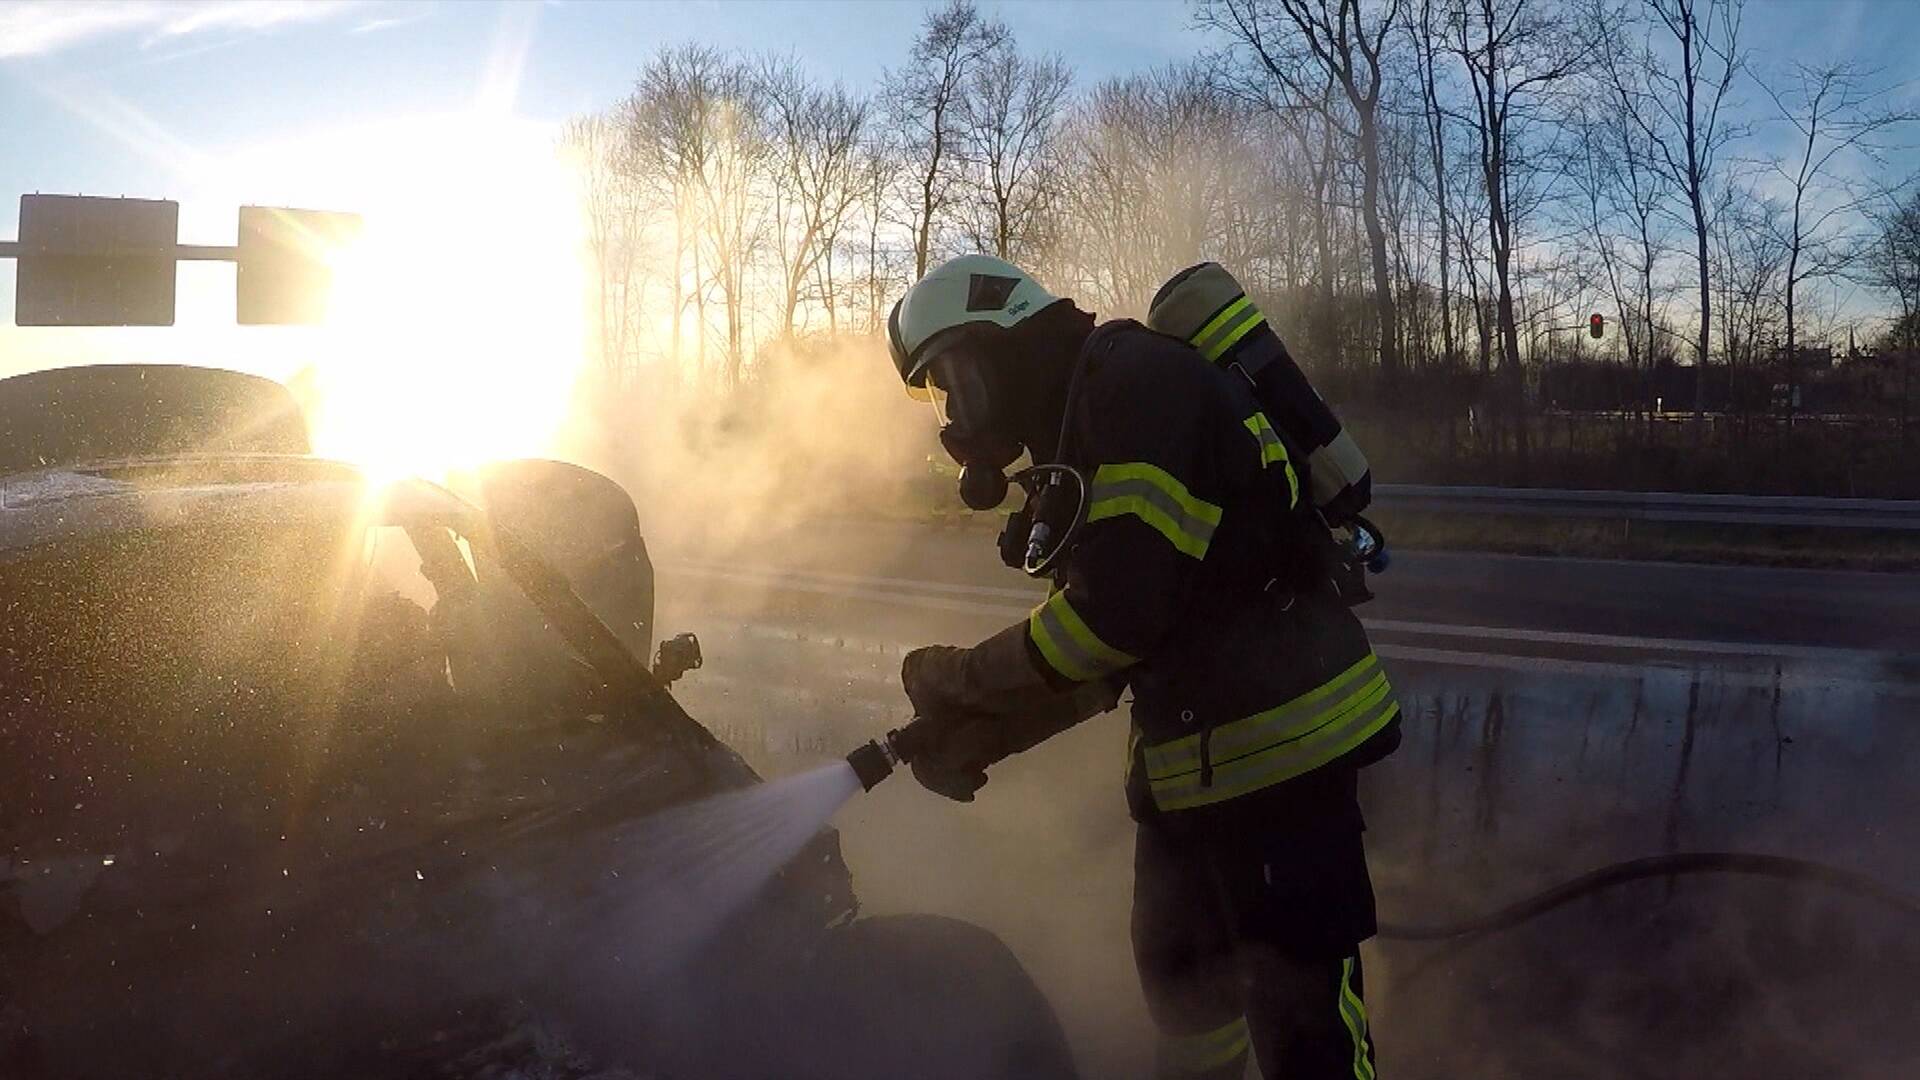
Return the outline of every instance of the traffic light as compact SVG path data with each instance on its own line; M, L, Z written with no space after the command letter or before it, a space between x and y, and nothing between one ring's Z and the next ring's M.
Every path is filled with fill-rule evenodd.
M1589 331L1590 337L1597 340L1603 338L1604 328L1604 316L1599 313L1592 313L1589 319Z

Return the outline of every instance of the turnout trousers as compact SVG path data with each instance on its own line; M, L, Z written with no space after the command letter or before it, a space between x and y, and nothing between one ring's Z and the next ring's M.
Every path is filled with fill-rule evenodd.
M1251 1052L1269 1080L1372 1080L1375 1075L1358 942L1372 933L1373 901L1360 828L1336 828L1304 842L1300 837L1186 835L1152 823L1139 825L1136 842L1132 935L1136 965L1158 1035L1155 1075L1161 1079L1240 1080Z

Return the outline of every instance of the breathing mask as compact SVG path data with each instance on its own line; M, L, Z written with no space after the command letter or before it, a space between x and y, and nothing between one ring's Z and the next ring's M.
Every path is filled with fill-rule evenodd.
M961 467L959 490L964 504L977 511L993 510L1004 501L1010 486L1004 470L1020 457L1024 447L1018 437L1010 433L1010 404L1004 389L996 396L989 362L959 348L950 348L927 364L926 386L940 425L940 440L944 449Z

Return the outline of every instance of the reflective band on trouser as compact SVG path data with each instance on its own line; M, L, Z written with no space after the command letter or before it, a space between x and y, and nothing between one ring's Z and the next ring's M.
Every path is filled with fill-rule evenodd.
M1029 635L1047 663L1063 676L1076 682L1086 682L1137 663L1137 658L1113 648L1099 638L1071 606L1064 591L1057 591L1031 613L1028 622Z
M1256 412L1243 422L1256 439L1260 448L1263 469L1275 462L1282 463L1289 486L1290 497L1288 506L1289 510L1298 504L1299 488L1297 475L1291 464L1285 444L1274 430L1264 412Z
M1356 1080L1374 1080L1375 1072L1368 1036L1368 1025L1365 1004L1352 988L1352 977L1356 960L1350 956L1342 961L1338 1006L1343 1021L1352 1038L1353 1046L1353 1075Z
M1242 295L1218 314L1190 339L1190 343L1210 362L1216 361L1244 336L1264 321L1264 317L1246 296Z
M1143 754L1149 789L1157 807L1170 812L1224 801L1300 776L1353 750L1389 723L1399 708L1376 655L1370 652L1359 662L1321 686L1281 706L1212 729L1207 747L1212 784L1202 784L1200 734L1145 747Z
M1156 1075L1163 1079L1220 1076L1238 1078L1243 1074L1250 1045L1249 1027L1243 1016L1209 1032L1185 1036L1161 1035L1157 1057Z
M1088 523L1132 514L1162 534L1176 549L1195 558L1203 559L1222 514L1220 507L1191 495L1183 483L1162 469L1144 462L1101 465L1095 472L1089 495Z

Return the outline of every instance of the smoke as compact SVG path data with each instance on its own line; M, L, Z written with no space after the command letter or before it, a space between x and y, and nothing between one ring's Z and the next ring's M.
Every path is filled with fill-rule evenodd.
M925 517L931 508L953 500L950 474L935 471L943 460L930 411L906 397L881 342L868 338L840 337L768 348L739 388L720 387L704 380L682 380L663 364L617 386L596 375L585 380L559 446L562 454L614 477L634 495L649 540L729 551L765 547L783 532L826 518Z

